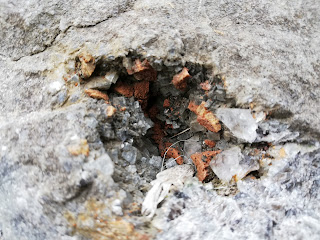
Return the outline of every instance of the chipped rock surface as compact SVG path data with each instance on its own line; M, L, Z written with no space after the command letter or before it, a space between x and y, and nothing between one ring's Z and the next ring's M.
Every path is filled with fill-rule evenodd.
M17 240L60 239L64 240L113 239L320 239L320 183L319 148L320 124L319 120L320 2L313 0L210 1L188 0L165 1L143 0L85 0L81 1L43 0L1 0L0 5L0 229L0 240ZM259 169L230 184L222 183L218 176L212 175L212 181L203 184L195 177L178 191L172 191L158 206L152 221L141 216L141 207L146 195L162 166L161 148L166 149L165 142L172 143L187 139L200 139L195 145L186 147L187 153L180 151L186 162L195 152L221 151L217 158L236 146L241 149L241 153L259 164ZM171 81L188 68L188 74L180 75L177 89ZM165 161L164 166L174 168L176 161L172 158ZM203 144L204 140L215 141L212 145ZM183 141L174 147L183 150ZM187 109L190 102L194 103L195 109ZM208 163L198 161L206 168ZM90 98L84 91L89 90Z
M295 145L295 149L302 152L284 158L276 164L271 166L269 170L259 181L252 179L246 179L237 183L239 191L234 197L219 196L211 185L200 188L197 181L186 183L184 189L178 194L174 195L166 203L159 215L154 221L163 231L156 239L213 239L217 238L230 239L299 239L303 236L309 239L317 239L320 233L319 224L319 175L319 150L314 151L310 146L303 150ZM177 213L171 221L163 222L159 219L172 219L172 211ZM299 163L295 159L299 157ZM202 199L206 199L204 204Z

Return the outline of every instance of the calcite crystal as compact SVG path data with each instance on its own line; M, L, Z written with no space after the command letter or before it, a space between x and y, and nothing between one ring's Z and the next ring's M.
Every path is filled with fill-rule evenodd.
M228 127L235 137L236 137L251 143L256 139L257 135L256 131L258 127L258 126L254 118L253 118L249 109L239 109L223 108L219 108L216 112L216 114L221 121Z
M236 146L226 150L214 157L210 163L210 166L215 174L217 175L219 179L225 182L229 182L233 178L236 182L244 177L250 172L259 169L259 164L253 160L248 157L247 158L241 153L241 149Z

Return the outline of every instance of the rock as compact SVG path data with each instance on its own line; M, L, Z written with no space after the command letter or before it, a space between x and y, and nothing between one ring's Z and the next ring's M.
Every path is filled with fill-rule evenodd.
M289 126L285 124L281 124L280 122L273 120L275 121L267 121L259 123L259 127L258 132L260 133L256 141L259 142L269 142L278 143L282 142L291 141L295 139L299 136L299 132L293 132L289 130Z
M178 89L183 91L184 90L187 88L187 80L191 77L189 73L187 68L183 68L183 70L178 74L177 74L173 77L172 84Z
M218 132L221 130L221 126L218 119L217 118L213 113L205 108L205 102L203 102L199 105L197 105L193 102L191 101L188 106L189 110L193 111L197 115L197 119L198 123L210 131L214 132Z
M109 105L106 110L106 114L108 118L113 116L116 112L116 108L114 107Z
M236 137L251 143L256 139L257 135L256 131L258 127L257 123L256 122L252 116L250 110L246 109L238 109L224 108L220 108L218 109L217 109L216 113L219 119L228 127L235 137Z
M136 79L140 81L142 80L147 81L156 81L157 77L157 72L152 67L146 59L141 63L142 62L138 59L136 59L134 65L129 67L130 64L125 64L127 69L128 74L131 75L133 74Z
M175 167L167 169L157 174L157 179L151 182L152 188L148 192L144 201L142 205L141 213L145 215L150 219L154 216L157 206L166 196L170 190L172 185L176 187L181 188L186 180L192 176L194 172L193 167L190 165L183 164L185 165L179 165Z
M85 92L88 96L96 99L102 99L106 101L109 101L109 99L108 95L97 90L91 89L86 89Z
M150 160L149 159L149 164L156 167L156 168L160 169L161 167L162 161L162 157L158 156L152 156Z
M216 154L220 153L220 151L207 151L205 152L201 152L192 154L191 157L192 160L197 169L197 176L200 182L211 180L209 175L210 171L209 165L212 159Z
M137 150L136 148L129 145L126 145L121 155L125 160L131 164L134 164L136 162L137 154Z
M254 171L259 169L259 164L256 162L251 160L249 156L245 156L241 153L241 149L238 147L232 147L231 149L225 150L221 153L214 157L212 161L210 162L210 166L215 174L217 175L219 179L225 182L229 182L232 178L236 181L240 180L248 174L249 172Z
M80 61L79 72L80 76L81 76L85 79L89 78L91 76L95 69L96 65L95 58L90 54L86 52L83 52L78 56Z
M189 139L185 141L184 142L184 147L183 151L185 156L190 159L191 155L198 152L201 152L202 148L201 149L201 144L199 138L195 137Z
M102 90L108 90L111 86L111 85L116 83L119 77L117 72L115 71L110 71L104 76L99 76L91 77L88 81L84 86L84 88L89 89L87 88Z
M111 233L110 238L191 239L212 239L216 238L239 239L319 239L319 147L316 143L320 137L319 106L319 34L320 22L318 1L265 1L217 1L179 0L173 1L123 0L115 1L107 0L60 1L13 0L0 2L0 70L1 74L0 103L0 174L1 180L0 203L0 239L100 239ZM131 194L136 205L142 204L146 182L150 182L155 172L154 167L145 163L152 173L141 180L135 175L143 172L139 165L139 151L136 158L137 173L128 174L121 164L130 165L121 155L122 151L119 146L119 176L113 168L103 174L97 168L111 165L104 155L125 142L133 143L148 135L147 131L153 124L147 118L138 103L127 99L121 108L114 104L118 112L111 118L106 118L106 103L85 97L80 88L91 79L102 74L101 69L106 65L118 72L122 83L138 80L139 76L127 77L127 68L131 68L139 57L141 64L146 60L157 72L157 81L150 83L150 95L158 91L164 95L154 102L182 94L171 83L172 77L186 66L193 77L188 82L186 96L192 93L212 114L216 108L250 108L269 113L265 122L262 114L256 116L259 120L255 144L244 144L246 148L262 148L268 155L273 148L258 141L271 141L276 150L267 160L259 179L246 178L237 182L235 189L219 185L210 190L198 181L189 181L181 191L189 199L168 196L157 213L163 224L158 225L162 231L154 231L153 222L147 224L134 216L136 210L126 214L126 205L120 220L113 220L112 203L121 198L117 193L121 187ZM90 154L71 155L68 150L74 136L87 140ZM83 51L91 55L88 62L84 61L83 79L79 79L82 64L76 59ZM285 145L292 140L298 145L306 144L307 153ZM220 138L215 148L227 149L231 144ZM123 93L133 96L133 85L123 84ZM207 80L213 85L207 94L199 85ZM143 232L154 233L154 236L141 236L134 231L134 226ZM55 88L55 81L64 82L62 89ZM84 169L84 165L93 166L97 160L99 164L93 169ZM221 187L226 187L226 196L222 196ZM181 115L182 120L189 115L188 110ZM175 118L178 126L188 127ZM114 185L113 177L120 180ZM77 85L75 91L68 87ZM275 120L279 125L268 123Z
M81 154L88 156L89 154L89 147L86 139L77 139L78 143L71 145L68 146L68 150L70 153L71 154L77 156Z
M169 158L165 163L165 165L166 169L174 167L178 165L175 159L173 158Z

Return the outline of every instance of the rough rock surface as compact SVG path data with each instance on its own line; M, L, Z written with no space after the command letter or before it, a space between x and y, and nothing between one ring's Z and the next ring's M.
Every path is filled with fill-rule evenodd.
M172 1L134 0L62 1L18 1L0 0L0 7L0 177L0 239L107 239L105 234L120 239L119 231L133 239L143 239L144 234L159 239L209 239L216 238L234 239L320 239L319 181L319 148L320 124L319 120L320 72L320 3L315 0L274 1L260 0L231 1L182 0ZM270 128L267 123L261 124L259 139L265 139L266 130L274 131L271 139L284 138L292 132L299 133L278 144L265 146L266 158L261 158L259 173L236 183L237 189L208 183L203 185L195 180L179 192L170 195L161 208L149 229L134 206L142 203L148 184L160 170L161 166L151 161L158 149L147 140L142 144L140 140L152 125L137 101L111 96L112 103L118 102L114 116L106 116L108 104L102 100L89 99L83 92L78 77L65 77L75 72L76 57L85 50L98 62L123 60L122 66L126 67L125 57L132 54L148 60L157 71L167 68L178 74L186 64L197 64L221 76L225 89L215 89L215 98L206 102L208 108L217 100L232 99L225 107L251 108L252 113L264 113L277 122ZM228 138L234 144L239 144L225 131L216 148L229 149ZM181 94L177 89L170 89L172 97ZM250 147L241 145L242 151L251 151ZM173 128L180 128L178 122L171 122ZM164 231L156 235L155 227ZM282 128L289 132L281 134Z

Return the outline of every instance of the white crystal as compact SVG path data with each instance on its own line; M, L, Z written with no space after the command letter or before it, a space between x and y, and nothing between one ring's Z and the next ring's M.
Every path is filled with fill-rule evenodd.
M179 165L168 169L158 173L155 180L151 182L152 188L149 190L143 203L141 212L149 218L152 218L155 213L157 206L166 196L169 192L172 185L181 189L186 179L193 176L194 170L192 166L184 164L185 165Z
M228 127L235 137L239 138L251 143L256 139L257 135L256 130L258 126L254 118L253 118L249 109L241 109L223 108L219 108L216 112L217 117Z
M259 164L253 160L252 161L249 157L245 157L241 152L240 147L233 147L215 156L213 160L210 162L210 166L215 174L219 177L218 178L224 182L228 182L235 176L235 180L240 180L244 177L250 172L259 169Z

